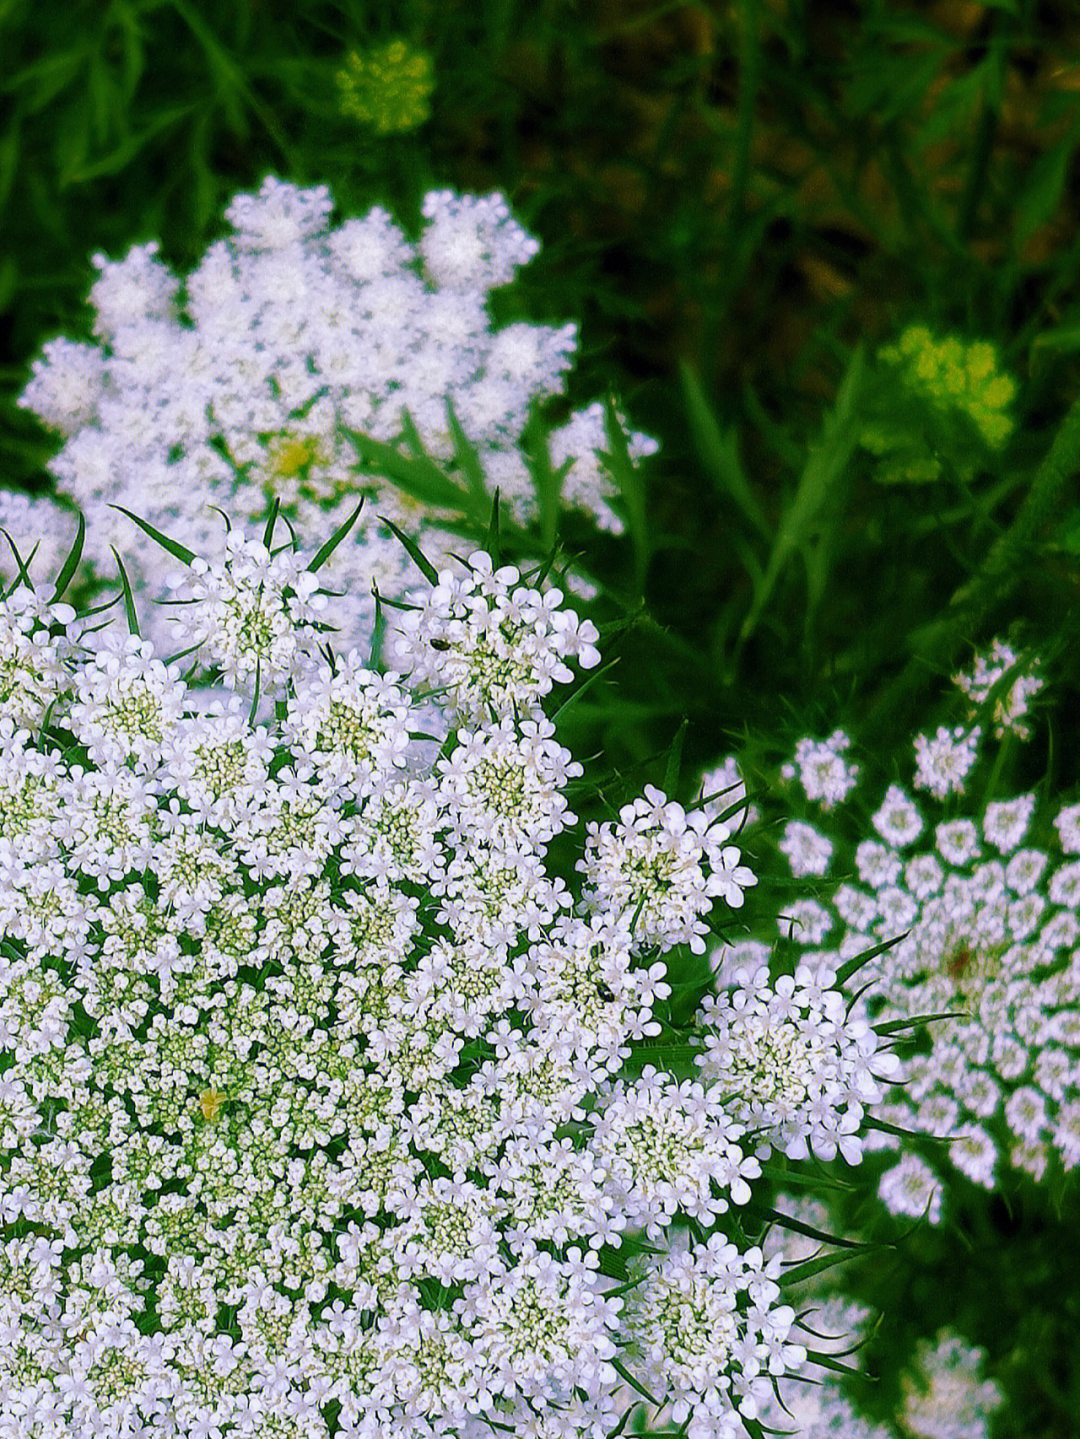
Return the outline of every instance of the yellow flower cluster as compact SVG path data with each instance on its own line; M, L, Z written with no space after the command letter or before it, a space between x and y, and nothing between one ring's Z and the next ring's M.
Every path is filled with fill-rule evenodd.
M365 52L351 51L337 77L341 93L341 111L382 135L407 132L423 124L430 116L430 98L434 85L431 59L427 54L410 48L406 41L399 38Z
M966 413L991 448L999 448L1011 433L1015 423L1009 409L1016 393L1015 381L997 370L997 353L991 344L981 341L968 344L952 336L937 341L924 326L911 326L904 331L895 345L884 347L879 353L879 359L902 368L904 380L912 390L939 408Z

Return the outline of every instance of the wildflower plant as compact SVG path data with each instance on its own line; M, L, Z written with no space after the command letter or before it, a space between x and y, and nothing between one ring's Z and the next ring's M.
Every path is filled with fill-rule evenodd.
M967 1344L957 1334L942 1331L935 1338L920 1345L913 1372L904 1376L904 1402L900 1420L904 1433L914 1439L985 1439L992 1431L993 1416L1003 1403L1000 1386L984 1377L985 1351Z
M999 369L999 358L994 346L982 340L968 343L953 335L938 340L922 324L905 328L894 345L883 346L878 353L882 394L868 402L871 413L859 434L862 446L879 459L876 476L880 482L926 482L938 479L947 467L968 478L982 462L1003 447L1016 425L1010 409L1017 393L1014 379Z
M236 195L225 214L231 229L187 276L177 276L158 258L156 243L135 246L121 261L94 256L100 275L90 291L95 340L87 345L62 338L47 343L21 402L64 440L50 464L59 494L88 517L87 562L98 577L113 573L112 548L124 553L149 635L164 644L166 621L155 601L167 599L152 539L128 518L133 512L208 560L222 556L220 510L248 525L263 524L274 504L302 532L332 531L366 497L365 513L332 560L327 620L355 639L365 633L374 613L373 590L402 599L416 575L393 528L414 532L437 565L462 546L462 533L487 525L496 491L504 504L504 527L537 526L549 548L559 507L585 511L602 530L623 529L618 472L658 447L644 434L619 435L620 460L612 459L614 411L597 402L558 424L539 423L537 409L560 393L576 347L576 325L492 324L487 302L539 249L498 193L483 197L433 189L422 200L422 234L411 241L382 207L334 226L327 187L302 189L270 177L256 193ZM25 555L43 531L67 532L50 499L0 494L0 521ZM49 573L43 553L36 574Z
M991 1192L1012 1168L1039 1180L1080 1166L1080 953L1079 806L1041 799L1033 792L991 798L1006 745L1030 739L1029 702L1043 687L1036 660L998 638L952 681L966 704L966 721L915 736L909 786L893 780L867 810L853 765L837 778L827 763L850 738L840 730L828 742L800 739L794 761L779 768L793 799L798 779L808 812L781 821L776 848L793 881L814 886L813 894L794 894L758 933L713 955L726 979L762 963L776 939L789 941L808 966L855 971L870 986L874 1030L905 1036L903 1082L879 1108L867 1146L896 1156L880 1178L879 1196L892 1212L937 1223L944 1217L949 1179L957 1174ZM762 1001L751 984L737 1002L761 1011ZM988 781L983 752L996 745L997 760ZM908 1142L915 1134L948 1142L929 1148ZM725 1057L729 1084L738 1073Z
M434 86L432 60L425 52L413 48L400 37L369 49L351 51L337 77L342 113L353 118L379 136L412 131L424 124L430 116L430 99Z
M275 547L273 522L261 538L231 529L221 558L205 560L158 536L186 564L173 584L173 624L187 664L217 679L195 693L150 641L62 604L76 552L49 602L20 582L0 602L0 875L2 1079L0 1402L10 1434L283 1435L603 1435L634 1407L667 1408L692 1439L739 1434L808 1358L782 1290L783 1254L765 1254L740 1219L769 1150L859 1159L856 1114L896 1068L890 1045L846 1012L832 971L801 969L792 985L704 1008L697 1074L666 1064L667 954L695 950L756 879L715 811L686 811L656 789L586 829L577 870L552 858L577 823L565 792L583 776L543 709L554 690L599 661L595 628L519 572L481 552L445 571L394 629L392 671L357 650L336 653L319 574L347 525L305 564L294 542ZM761 1009L786 1016L762 1050Z

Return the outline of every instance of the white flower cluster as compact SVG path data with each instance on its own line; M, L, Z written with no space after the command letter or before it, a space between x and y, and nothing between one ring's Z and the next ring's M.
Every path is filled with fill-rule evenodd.
M521 441L534 404L560 392L576 346L576 326L551 327L520 322L493 329L487 306L489 291L508 282L540 247L514 220L504 199L433 191L424 198L422 234L411 242L383 208L331 226L332 199L325 188L301 189L268 177L257 194L237 195L225 215L233 233L212 245L194 271L181 279L159 260L155 243L137 246L118 262L95 256L99 276L90 293L97 343L48 343L21 400L65 442L51 463L59 493L84 512L90 528L85 556L102 578L115 574L111 545L127 556L134 588L161 600L160 569L152 542L113 505L134 512L202 556L221 555L220 507L247 524L262 520L273 497L302 533L332 530L364 495L370 501L352 535L333 558L331 616L354 645L372 617L372 581L384 595L400 598L416 581L407 556L378 515L418 533L425 551L443 564L459 543L452 528L466 499L489 506L496 487L517 521L533 519L538 501ZM593 403L551 432L549 453L564 505L587 511L602 528L619 531L615 483L601 455L609 449L603 406ZM25 556L42 536L70 528L51 500L0 495L0 517ZM479 497L457 442L464 435L484 472ZM656 451L654 440L633 432L626 442L634 460ZM55 573L43 553L34 574ZM402 465L412 460L412 483L402 479ZM416 444L435 462L417 464Z
M916 768L913 784L914 788L927 791L940 801L951 794L963 794L967 776L976 762L981 731L979 725L971 728L939 726L933 736L926 734L918 735L914 741Z
M787 781L797 780L808 799L817 802L826 811L843 800L858 782L859 766L845 759L844 755L851 743L850 737L842 730L836 730L827 739L819 741L806 736L797 742L793 760L782 767L780 776Z
M759 811L752 805L736 809L746 797L746 785L735 756L728 755L719 764L707 771L700 780L701 806L720 815L730 812L727 822L733 830L738 831L753 826L759 818Z
M980 724L971 725L969 721L987 707L992 695L994 703L986 718L987 724L992 724L994 738L1000 740L1007 735L1026 741L1032 732L1023 717L1028 714L1028 701L1043 688L1044 680L1030 671L1038 667L1037 656L1029 661L1026 670L1017 651L999 639L995 639L987 653L978 655L970 672L961 672L953 677L953 682L968 700L968 724L939 725L934 734L920 734L914 740L916 768L913 784L915 788L927 791L939 800L964 793L966 780L978 758L984 727ZM1005 681L1012 676L1012 682L1006 688Z
M914 1439L988 1439L994 1414L1003 1402L1002 1390L992 1381L981 1378L986 1351L966 1345L959 1336L942 1330L934 1342L923 1341L917 1352L915 1374L904 1376L904 1401L900 1419L904 1433Z
M773 1393L759 1415L764 1432L786 1435L793 1439L893 1439L893 1431L859 1415L844 1392L837 1372L824 1372L819 1381L787 1384L781 1397ZM857 1347L864 1338L872 1315L865 1307L829 1293L821 1275L798 1284L798 1300L815 1352L833 1356L848 1367L857 1367L861 1359ZM804 1200L789 1205L790 1196L777 1196L777 1208L811 1224L827 1223L827 1213L819 1213L820 1206ZM773 1230L763 1246L768 1257L772 1248L771 1237L778 1232L787 1244L786 1232ZM811 1246L805 1257L810 1258L820 1251ZM793 1257L789 1250L786 1257L789 1264Z
M803 1355L776 1281L782 1261L730 1243L715 1223L761 1173L744 1123L719 1086L627 1063L635 1042L660 1033L656 1010L669 996L662 953L678 942L697 946L709 908L753 881L722 824L685 812L656 791L587 837L584 887L548 869L547 844L574 822L561 790L579 773L539 706L572 657L594 663L593 631L516 575L477 558L405 615L396 673L377 674L357 651L336 658L324 643L313 570L234 531L222 560L190 564L179 623L222 678L195 694L146 639L110 633L83 649L72 611L18 590L0 600L0 1426L5 1439L100 1435L165 1439L476 1438L504 1429L542 1439L596 1439L617 1421L627 1375L699 1439L732 1435ZM418 723L417 696L442 677L449 729L435 759ZM260 686L272 719L258 723L251 697ZM454 663L433 674L431 650ZM687 1246L688 1224L711 1231Z
M978 817L944 820L929 829L915 802L895 784L872 819L880 840L862 840L853 854L859 883L840 882L825 905L814 902L820 923L793 931L794 940L813 946L806 960L838 965L885 940L900 940L861 970L881 1004L879 1020L918 1028L920 1016L947 1016L930 1024L931 1046L905 1062L906 1084L880 1113L899 1125L948 1139L947 1160L974 1182L992 1188L1000 1158L1040 1179L1053 1156L1067 1170L1080 1164L1080 864L1050 844L1025 843L1036 817L1034 795L989 803ZM909 1152L882 1179L881 1196L893 1212L941 1217L941 1191L932 1166ZM896 1136L874 1134L875 1145L897 1147ZM1059 814L1059 832L1069 834L1069 808Z
M953 676L953 682L968 699L973 714L989 700L992 690L999 688L991 714L995 737L999 739L1010 733L1023 740L1030 738L1030 728L1023 718L1028 712L1028 701L1043 688L1044 680L1030 671L1039 666L1037 657L1024 667L1020 655L1007 643L995 637L988 652L976 656L972 669ZM1003 678L1015 672L1015 677L1010 685L1001 692Z
M57 575L69 550L76 531L76 516L61 511L48 498L31 495L23 491L4 488L0 484L0 576L16 577L20 564L24 566L34 582L43 582Z
M778 1305L781 1258L765 1261L759 1247L742 1252L716 1234L706 1244L693 1249L674 1249L652 1266L645 1283L630 1299L641 1380L668 1398L671 1418L692 1439L734 1439L743 1431L738 1415L753 1419L773 1397L773 1381L803 1363L806 1350L788 1340L796 1317L790 1305Z
M731 1111L759 1141L758 1156L765 1159L775 1146L794 1159L802 1159L812 1152L818 1159L833 1159L838 1151L848 1163L859 1163L862 1153L861 1129L866 1105L879 1105L889 1084L898 1078L899 1062L862 1017L850 1014L832 968L801 964L792 975L781 976L771 985L767 968L738 971L734 988L704 997L701 1010L704 1050L697 1060L703 1077L732 1099Z
M408 668L415 681L436 690L441 701L468 722L492 715L505 718L534 711L556 683L568 683L573 676L565 660L575 658L587 669L599 662L596 626L562 607L563 594L555 588L542 592L522 583L518 569L509 565L494 570L489 555L479 551L471 556L465 574L448 568L440 572L422 607L401 614L393 655L396 662Z
M585 852L577 867L585 877L584 901L590 909L613 910L628 927L637 948L688 944L695 953L704 953L708 927L704 919L719 896L732 908L742 907L744 889L757 883L753 872L742 864L739 848L728 843L730 833L727 826L700 809L689 813L648 784L642 796L620 810L618 824L590 822Z

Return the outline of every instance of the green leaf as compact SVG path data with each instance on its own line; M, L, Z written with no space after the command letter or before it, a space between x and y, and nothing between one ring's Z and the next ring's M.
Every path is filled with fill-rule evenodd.
M781 1279L784 1285L798 1283L813 1277L855 1257L851 1250L842 1250L841 1252L822 1256L782 1270ZM878 1249L883 1246L870 1246Z
M495 488L485 545L485 549L490 557L494 568L498 569L501 558L500 516L500 490Z
M12 122L4 135L0 139L0 210L3 207L9 195L18 167L21 134L17 119Z
M837 970L835 983L837 988L841 988L862 966L902 941L910 931L905 931L849 959Z
M613 668L619 661L619 657L615 657L606 664L592 671L567 698L552 715L552 721L556 722L562 716L574 705L578 703L588 690Z
M770 537L771 531L740 462L736 432L732 429L722 431L706 399L697 376L685 361L680 361L679 370L691 435L700 459L720 495L732 500L750 524L766 538Z
M17 566L18 572L16 577L7 593L11 595L20 584L24 584L33 591L34 587L28 571L28 566L32 561L40 543L36 544L28 561L24 563L14 540L7 530L0 530L12 551Z
M864 1118L864 1122L867 1127L896 1137L929 1140L946 1143L950 1142L947 1136L939 1136L906 1128L871 1115Z
M1032 353L1039 349L1060 350L1070 354L1080 350L1080 324L1071 323L1049 329L1036 337L1032 343Z
M395 446L379 441L344 426L345 433L354 445L366 470L390 481L412 497L426 505L468 512L471 508L469 495L450 481L439 467L421 451L413 456L404 455ZM419 445L419 438L410 420L405 433L411 432Z
M446 404L450 433L454 444L455 460L465 477L475 505L486 508L490 497L485 475L478 453L460 425L451 401L448 396Z
M900 1032L904 1029L918 1027L924 1024L955 1018L966 1018L966 1012L962 1011L932 1013L873 1025L874 1032L881 1036L888 1036Z
M196 557L194 553L178 542L164 535L144 520L122 506L112 505L110 507L115 509L124 514L168 552L172 554L184 564L189 566Z
M628 524L634 555L635 582L639 593L643 590L650 557L650 541L648 526L645 485L642 476L630 457L626 436L616 410L613 398L609 393L604 402L605 433L608 450L601 453L620 492L626 508Z
M81 559L86 531L85 519L81 511L78 514L78 527L74 542L57 578L51 602L55 604L62 598L75 574Z
M369 666L375 671L380 667L386 628L386 619L382 599L377 584L373 579L372 584L372 591L374 599L374 614L371 638Z
M389 528L406 550L430 584L435 585L438 581L438 574L433 565L427 559L414 541L407 536L392 522L383 516L379 516L380 521Z
M746 1207L748 1212L767 1218L780 1227L827 1244L847 1249L864 1249L868 1247L865 1243L843 1238L826 1232L773 1208L752 1203Z
M1066 138L1040 156L1031 166L1019 198L1015 203L1016 212L1015 241L1021 247L1038 230L1050 221L1061 204L1067 179L1069 166L1075 147L1074 136L1072 131Z
M263 545L269 551L272 546L273 533L280 509L280 498L275 495L272 501L263 537Z
M812 1362L823 1368L835 1372L863 1378L867 1377L858 1368L844 1364L839 1360L827 1354L807 1349L807 1358Z
M319 549L307 566L309 572L316 572L323 566L350 531L361 513L365 501L362 497L352 513Z
M610 1362L612 1366L624 1381L640 1394L652 1405L657 1408L661 1407L659 1401L655 1399L647 1389L633 1376L617 1358L612 1358Z
M248 722L250 727L254 727L256 720L260 698L261 682L261 656L257 661L254 682L254 688L252 702L249 713Z
M857 412L864 383L865 359L861 345L853 353L838 392L835 408L823 423L820 440L809 448L793 499L783 517L773 545L765 572L740 631L740 642L746 642L753 633L771 595L792 554L798 551L806 552L818 526L822 510L832 501L835 510L838 490L858 441L861 428Z
M547 430L539 411L534 409L522 434L521 449L531 476L537 499L542 548L549 551L554 549L558 527L562 482L574 462L570 456L556 469L552 464L549 450Z
M133 593L125 567L119 553L114 546L110 546L115 557L121 582L126 614L130 633L138 637L140 632Z
M840 1191L851 1191L853 1187L832 1177L814 1173L805 1173L797 1169L790 1170L766 1164L760 1166L762 1176L770 1179L779 1185L795 1184L816 1188L820 1187Z
M669 751L665 770L664 787L665 792L670 798L677 788L686 733L690 722L684 717L673 740Z

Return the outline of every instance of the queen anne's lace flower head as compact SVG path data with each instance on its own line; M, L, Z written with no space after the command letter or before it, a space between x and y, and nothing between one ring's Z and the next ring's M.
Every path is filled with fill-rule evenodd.
M929 791L936 799L944 799L951 794L963 794L967 777L976 762L981 731L978 725L972 728L939 726L934 736L920 735L915 738L916 773L913 782L914 788Z
M976 817L960 816L931 824L909 795L894 783L871 820L880 838L857 843L853 856L857 884L843 880L816 901L797 901L779 917L780 931L805 949L806 961L837 967L888 940L890 946L859 971L872 984L876 1020L898 1031L915 1032L930 1015L929 1040L905 1061L905 1084L879 1113L901 1127L948 1139L938 1158L981 1186L993 1187L1003 1161L1040 1178L1052 1162L1070 1170L1080 1163L1080 1029L1076 1026L1080 888L1073 859L1074 806L1063 806L1056 819L1060 850L1033 794L988 802ZM937 1221L943 1213L942 1167L910 1151L881 1179L880 1196L893 1212ZM868 1140L875 1148L898 1149L897 1135L876 1131ZM795 874L803 863L800 849L793 849ZM732 978L731 957L724 960L724 977Z
M773 1394L772 1381L804 1362L805 1349L788 1339L796 1321L793 1308L775 1303L779 1296L780 1258L765 1262L759 1247L741 1252L716 1234L702 1247L674 1251L653 1265L628 1304L635 1336L635 1376L662 1402L670 1405L671 1420L695 1439L729 1439L744 1432L739 1416L754 1419Z
M574 676L566 661L574 657L584 669L599 663L596 626L562 606L563 594L556 588L542 592L524 583L518 569L510 565L494 569L489 556L481 551L470 554L466 571L447 569L439 572L437 582L422 598L422 603L400 616L394 660L415 684L429 686L452 715L467 721L529 713L559 683L568 683Z
M6 1155L0 1174L0 1414L18 1436L141 1433L146 1439L479 1437L496 1424L539 1439L599 1439L618 1423L628 1373L698 1439L732 1436L804 1356L777 1282L783 1258L733 1243L721 1229L750 1198L767 1142L858 1159L857 1118L887 1067L859 1016L842 1013L830 971L808 971L702 1015L710 1040L697 1079L641 1061L634 1049L663 1035L670 992L664 955L678 944L698 951L714 909L736 907L754 876L713 811L686 810L653 789L586 835L582 882L565 856L576 823L564 791L583 777L542 707L553 685L572 677L566 660L595 663L595 633L552 597L474 556L400 622L396 673L327 647L317 577L290 546L275 552L234 529L222 560L191 561L174 609L214 679L195 692L147 639L107 632L83 649L73 612L17 590L0 601L7 666L0 706L0 1128ZM253 249L302 243L320 208L280 195L275 209L239 217ZM437 754L416 718L441 681L447 709Z
M915 1373L904 1376L902 1422L905 1432L915 1439L987 1439L995 1410L1001 1406L1003 1396L997 1384L982 1377L986 1351L965 1344L959 1336L942 1330L934 1341L923 1341L917 1350Z
M69 605L46 605L28 587L20 586L7 599L0 610L0 700L3 716L16 726L32 726L40 722L47 710L68 689L69 677L63 662L68 650L64 629L76 616Z
M359 642L373 614L372 586L393 600L416 588L416 571L382 518L407 527L438 567L461 546L453 527L467 508L489 510L496 487L514 520L528 524L539 504L521 438L535 406L560 392L576 346L576 327L517 323L494 329L487 308L489 291L510 281L540 248L514 219L504 198L433 191L424 200L421 236L413 243L381 207L332 227L333 200L324 186L303 189L270 177L256 193L236 195L225 214L231 229L183 280L164 266L154 244L137 246L119 261L95 257L99 275L91 291L96 344L57 339L47 344L21 401L64 440L51 465L59 491L83 511L89 523L85 557L101 579L115 573L111 545L124 553L136 592L161 600L163 572L152 541L120 511L132 511L213 564L224 551L219 508L254 526L265 517L272 497L302 533L330 533L363 496L370 502L328 569L333 591L325 618L344 632L346 649ZM602 406L577 411L550 433L551 462L562 478L563 503L587 511L605 529L621 530ZM0 496L0 518L26 556L42 535L67 532L49 498L16 501ZM482 498L471 493L461 469L460 435L474 451L489 486ZM401 479L418 441L433 462L414 483ZM658 448L651 438L631 432L628 453L637 460ZM142 603L148 635L162 642L155 606ZM397 464L385 450L403 443Z
M812 1153L825 1160L839 1153L851 1164L861 1159L861 1130L865 1105L879 1103L889 1082L897 1077L900 1061L884 1047L865 1019L848 1012L846 998L835 985L835 971L823 966L800 965L793 976L782 976L771 986L767 968L737 974L735 988L703 1000L701 1017L704 1052L697 1058L702 1077L732 1099L729 1109L760 1141L759 1153L764 1159L774 1145L795 1160Z
M859 766L847 760L844 756L851 743L850 737L842 730L837 730L823 742L806 736L798 741L792 761L782 767L781 774L786 781L797 780L807 798L820 804L827 811L845 798L858 782Z

